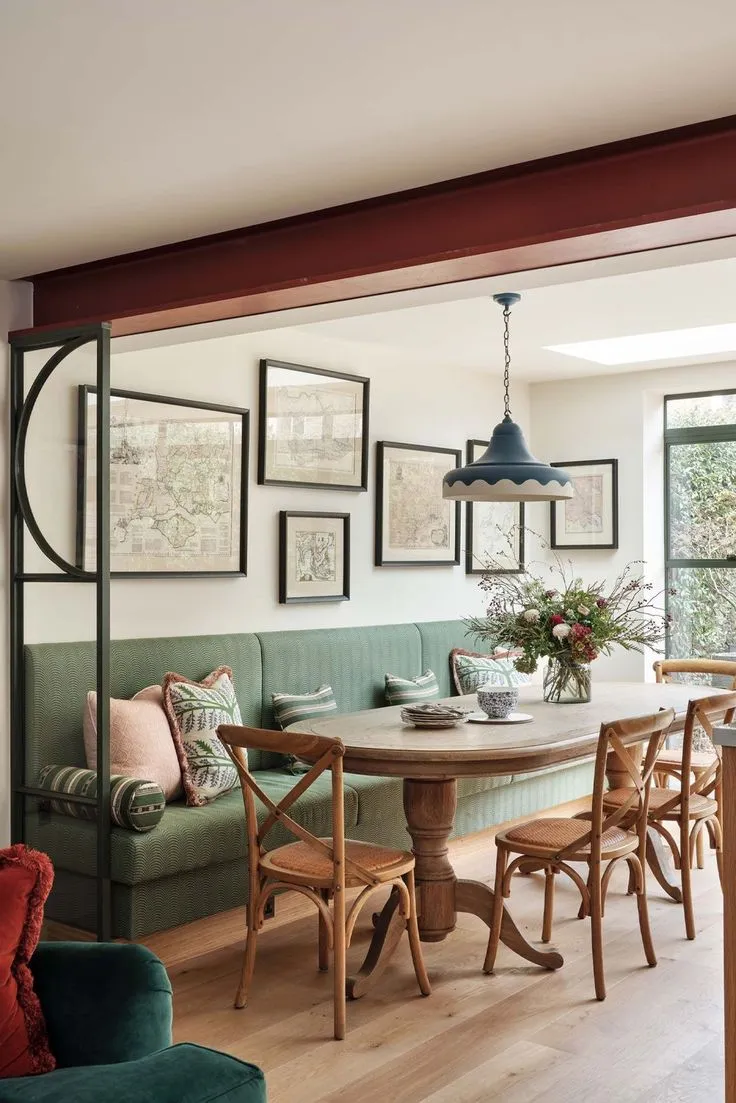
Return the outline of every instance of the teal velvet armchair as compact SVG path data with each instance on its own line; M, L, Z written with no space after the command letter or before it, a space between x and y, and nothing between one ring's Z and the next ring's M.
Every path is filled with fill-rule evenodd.
M171 1045L172 993L166 970L155 955L143 947L129 944L59 942L40 944L31 962L35 987L43 1009L51 1048L59 1067L45 1075L0 1080L0 1103L210 1103L266 1103L266 1087L261 1069L225 1054L192 1044Z

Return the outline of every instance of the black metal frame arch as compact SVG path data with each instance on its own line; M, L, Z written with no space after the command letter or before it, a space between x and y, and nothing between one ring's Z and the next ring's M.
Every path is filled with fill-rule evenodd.
M111 825L109 809L110 776L109 763L109 655L110 649L109 480L110 324L100 324L11 337L11 424L10 457L11 540L10 555L11 593L10 603L11 637L10 705L11 712L11 841L24 842L27 801L48 797L48 792L26 783L26 692L24 672L25 625L24 596L26 585L36 583L88 583L96 586L96 660L98 781L96 798L66 795L66 802L95 805L97 838L96 869L96 931L99 941L111 938ZM96 491L97 558L95 571L90 572L70 563L53 548L36 521L26 487L25 458L28 428L39 394L57 367L76 350L93 342L96 346L96 380L99 414L96 447L97 482ZM24 572L24 555L26 531L56 571ZM47 349L56 349L39 372L25 395L25 355Z

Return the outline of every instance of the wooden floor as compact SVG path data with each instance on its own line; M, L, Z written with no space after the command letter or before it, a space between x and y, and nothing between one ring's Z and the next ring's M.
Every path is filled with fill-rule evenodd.
M722 1098L722 904L713 857L709 853L705 870L694 875L697 940L685 940L681 909L650 884L651 920L660 965L647 969L639 937L634 899L625 895L626 878L623 869L612 881L605 924L605 959L609 993L605 1003L594 1001L588 922L575 919L580 897L564 876L559 881L553 943L566 959L559 973L547 973L528 965L501 946L494 976L481 973L487 929L473 916L460 916L457 932L443 943L424 946L434 994L425 1000L417 994L407 945L402 945L374 993L348 1006L348 1036L343 1043L333 1041L330 978L316 970L316 918L280 898L277 918L267 923L260 941L250 1005L240 1012L231 1008L242 954L239 939L242 916L236 913L192 925L186 936L174 932L151 938L148 944L166 960L175 988L175 1039L211 1045L258 1064L266 1071L270 1103L531 1103L702 1103ZM510 905L514 918L531 939L538 940L542 914L542 877L515 877ZM455 843L453 861L462 875L492 880L492 835ZM371 932L368 912L349 952L359 960Z

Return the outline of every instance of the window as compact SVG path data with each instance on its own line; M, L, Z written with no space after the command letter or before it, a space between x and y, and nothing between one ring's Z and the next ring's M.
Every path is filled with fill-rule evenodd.
M667 641L668 657L736 657L736 391L672 396L665 398L665 552L668 593L668 610L672 618Z

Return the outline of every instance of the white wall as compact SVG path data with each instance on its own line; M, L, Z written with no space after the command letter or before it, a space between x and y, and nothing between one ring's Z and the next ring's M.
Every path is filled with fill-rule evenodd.
M457 567L406 568L374 567L375 440L393 440L465 449L466 437L486 438L501 412L500 378L458 369L441 376L405 354L319 337L306 330L294 328L139 351L113 354L112 386L246 407L251 410L251 440L248 577L228 579L151 579L112 582L112 635L119 638L150 635L212 633L371 624L460 617L479 612L483 606L476 578L465 576L464 561ZM256 485L258 362L261 357L348 371L371 377L369 492L357 493ZM29 489L42 528L65 555L72 556L75 508L76 384L94 381L92 356L79 354L66 365L41 399L29 436ZM350 602L297 606L277 604L278 518L280 509L335 510L351 512L352 596ZM44 587L29 588L27 603L27 638L35 641L92 638L94 631L94 596L89 586ZM520 383L514 390L514 413L524 425L527 413L527 388Z
M4 627L0 639L0 722L2 729L0 736L0 847L7 845L10 838L10 782L9 643L8 633L9 617L9 507L8 484L9 370L7 336L8 332L31 324L32 289L29 284L0 281L0 393L2 397L2 415L0 437L0 528L3 585L0 600L0 614Z
M663 399L665 394L733 387L736 379L736 366L732 363L710 363L697 365L536 384L530 386L531 441L536 455L549 461L619 459L619 550L599 550L564 552L585 579L613 578L629 561L646 559L645 572L658 589L664 582L663 469ZM639 679L650 674L652 655L643 656L618 649L612 657L596 660L593 677L604 679ZM528 524L549 539L549 506L535 505L528 510ZM540 552L538 558L549 562L549 553Z

